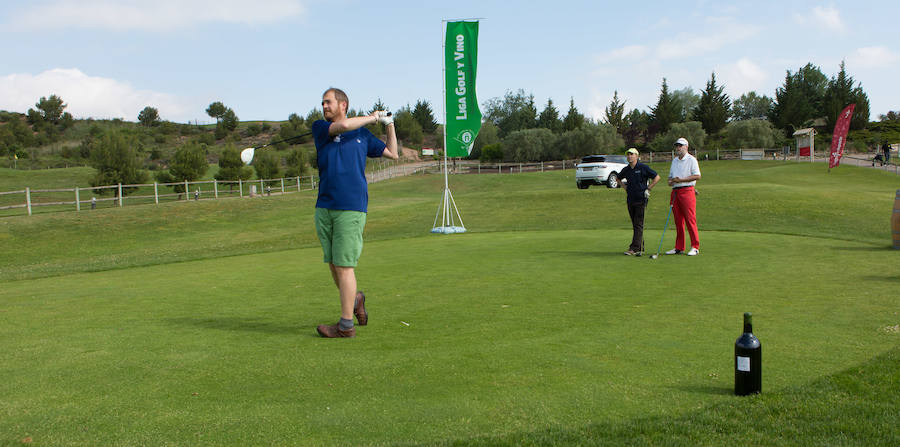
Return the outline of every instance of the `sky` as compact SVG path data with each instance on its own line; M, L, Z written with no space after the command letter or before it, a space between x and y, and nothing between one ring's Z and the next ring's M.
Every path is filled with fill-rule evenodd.
M733 100L750 91L773 97L788 70L794 72L811 61L829 78L837 74L841 62L869 96L872 121L891 110L900 110L900 1L825 2L815 1L580 1L526 2L482 0L427 1L285 0L0 0L0 110L27 112L42 96L60 95L75 118L135 120L145 106L157 108L162 119L178 122L215 122L204 112L210 103L220 100L243 120L284 121L292 112L303 116L320 104L322 92L333 85L348 92L351 108L369 111L379 98L391 111L427 99L440 123L443 119L443 20L479 19L477 91L479 103L520 90L533 95L539 113L550 99L564 116L571 98L581 113L600 121L616 90L627 110L648 110L657 102L663 77L672 91L689 87L699 94L713 73Z

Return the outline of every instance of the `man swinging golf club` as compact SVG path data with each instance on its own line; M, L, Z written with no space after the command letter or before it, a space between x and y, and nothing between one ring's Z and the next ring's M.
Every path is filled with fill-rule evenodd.
M398 156L398 145L392 117L383 111L374 111L369 116L347 117L349 102L347 95L341 89L329 88L323 95L322 104L324 119L313 123L312 128L317 154L317 162L320 180L315 213L316 231L324 252L324 262L328 264L332 278L339 291L341 306L341 315L338 324L320 325L316 329L320 336L330 338L355 337L356 333L353 320L355 314L359 325L367 325L368 316L365 306L365 295L357 290L355 268L362 251L364 226L366 222L368 198L367 185L365 175L366 157L376 158L384 156L396 160ZM387 135L387 144L376 137L363 126L377 122L385 123Z
M650 192L660 180L660 176L646 164L639 162L639 153L637 149L631 147L626 153L628 165L618 173L619 180L625 183L627 208L633 225L633 237L628 250L623 253L630 256L640 256L644 250L643 227L645 210L650 196Z
M672 161L668 177L668 183L672 188L670 201L676 230L676 243L674 248L666 252L667 255L682 254L685 249L685 225L691 240L691 248L686 254L691 257L699 254L699 235L696 220L696 199L694 186L701 177L699 165L695 157L688 153L688 141L684 138L678 138L674 144L676 153Z

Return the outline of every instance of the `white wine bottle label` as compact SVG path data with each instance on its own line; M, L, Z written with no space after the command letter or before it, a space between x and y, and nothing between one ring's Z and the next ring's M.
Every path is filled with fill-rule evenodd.
M737 356L737 369L740 371L749 372L750 370L750 358L748 357Z

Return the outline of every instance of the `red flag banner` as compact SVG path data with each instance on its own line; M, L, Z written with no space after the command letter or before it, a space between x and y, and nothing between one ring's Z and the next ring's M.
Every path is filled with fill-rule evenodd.
M833 168L838 166L843 155L846 139L855 105L856 104L850 104L841 112L835 125L832 142L829 163L829 169Z

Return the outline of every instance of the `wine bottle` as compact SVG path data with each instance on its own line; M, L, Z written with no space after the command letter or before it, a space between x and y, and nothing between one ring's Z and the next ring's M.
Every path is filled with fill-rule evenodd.
M752 314L748 312L744 314L744 321L743 334L735 341L735 394L742 396L761 392L761 344L757 337L753 334L752 327Z

